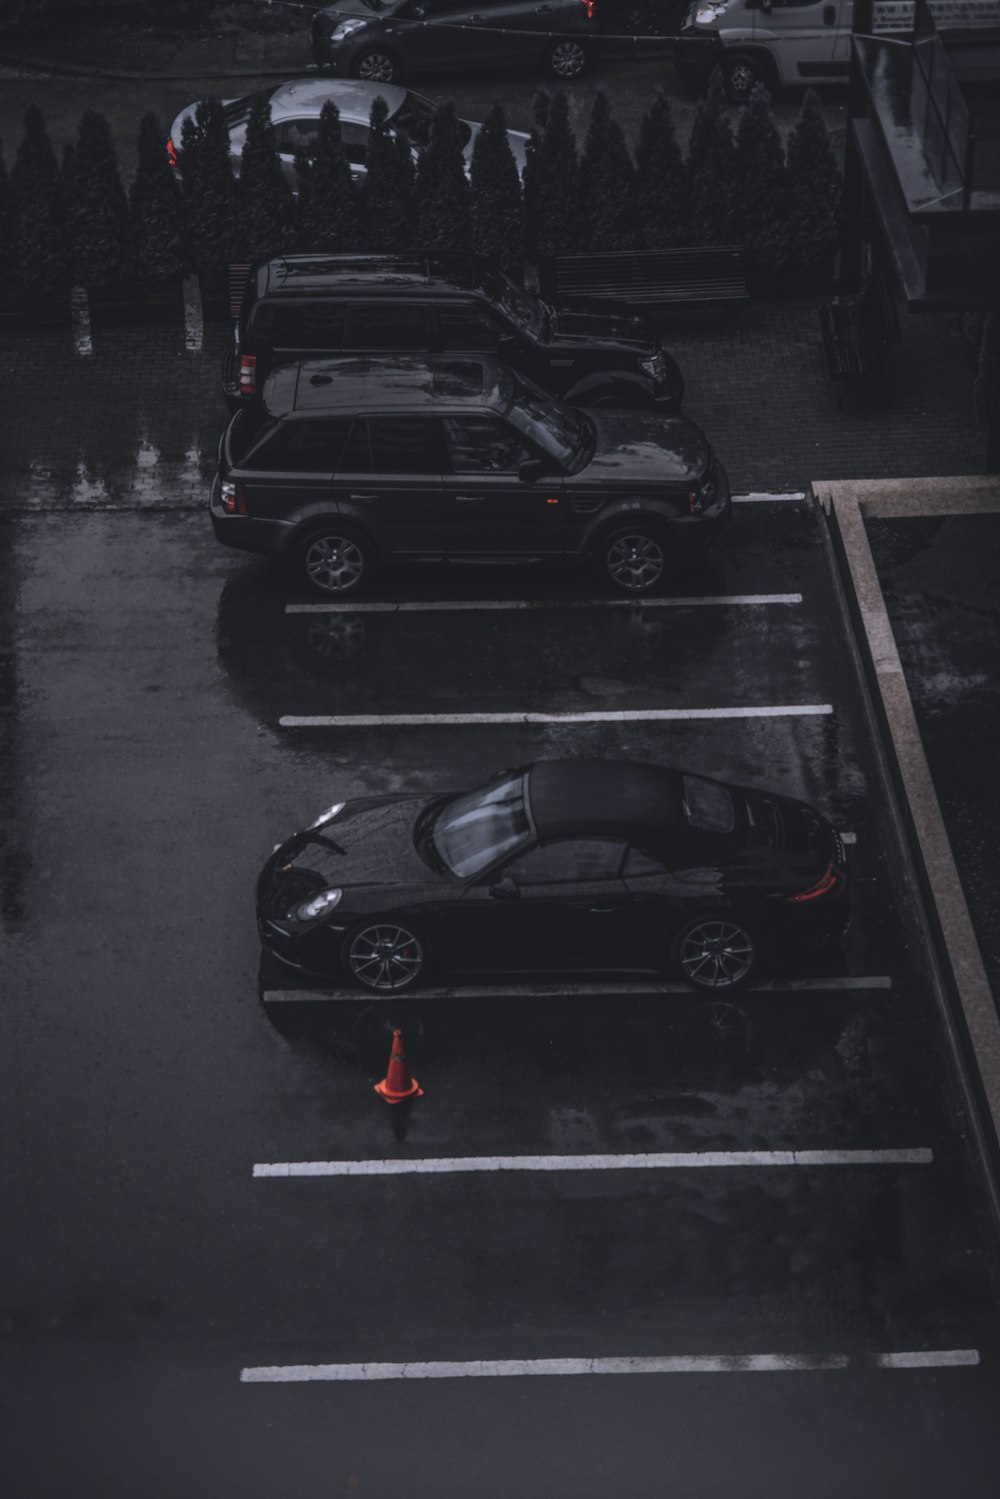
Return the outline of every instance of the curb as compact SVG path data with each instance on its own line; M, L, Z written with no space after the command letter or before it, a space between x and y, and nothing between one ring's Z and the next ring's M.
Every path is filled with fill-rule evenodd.
M0 52L0 65L49 76L61 76L75 78L100 78L112 81L135 82L177 82L224 78L289 78L289 68L234 69L225 67L207 72L158 73L127 70L110 70L93 63L63 63L28 55L16 55ZM302 75L321 71L311 62L300 70Z

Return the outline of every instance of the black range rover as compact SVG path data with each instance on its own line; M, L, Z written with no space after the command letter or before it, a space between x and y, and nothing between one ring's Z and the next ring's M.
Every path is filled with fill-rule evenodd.
M613 590L634 597L651 593L664 581L674 559L701 550L729 517L729 482L700 428L683 417L624 411L589 413L561 403L495 359L467 355L433 359L401 356L309 361L281 367L268 378L260 398L233 417L223 437L209 504L216 537L228 546L294 558L304 582L331 597L360 594L384 559L512 560L569 557L594 561Z
M477 256L431 250L398 255L304 254L269 260L257 266L247 282L233 346L224 360L223 389L230 411L251 399L277 365L322 355L465 354L493 355L572 404L680 410L684 389L682 377L649 319L603 301L550 304L521 289L501 271Z

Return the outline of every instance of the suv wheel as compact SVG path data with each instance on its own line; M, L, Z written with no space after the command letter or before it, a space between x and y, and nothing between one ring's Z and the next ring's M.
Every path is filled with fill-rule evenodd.
M735 104L747 104L755 87L762 87L770 94L770 84L761 65L754 58L744 55L738 55L726 60L724 67L724 82L729 99Z
M312 529L299 544L297 552L301 574L311 588L328 596L341 597L356 596L364 590L375 570L376 560L374 550L370 542L358 532L333 520L323 526Z
M597 554L605 577L617 593L638 597L654 593L665 581L668 568L668 544L664 533L656 527L639 522L610 532L598 543Z
M372 49L362 54L355 61L351 69L352 76L362 80L380 83L398 83L402 75L400 64L391 53L378 49Z
M581 75L586 65L586 52L582 43L570 37L565 37L552 43L546 55L546 63L549 73L562 80L573 79Z

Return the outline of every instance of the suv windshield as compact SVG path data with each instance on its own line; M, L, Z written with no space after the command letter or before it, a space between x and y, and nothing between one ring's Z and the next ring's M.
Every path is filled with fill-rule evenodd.
M596 432L589 418L583 412L556 402L532 382L516 376L512 381L512 401L505 415L514 427L555 459L560 468L571 474L579 471L593 454Z
M545 338L546 316L543 304L534 296L520 288L502 272L491 269L483 278L483 288L500 309L514 322L527 331L533 339L541 341Z
M524 796L524 776L518 776L478 791L462 795L447 802L438 812L430 829L430 838L435 852L450 871L462 879L472 878L487 868L505 853L512 852L530 840L531 831Z

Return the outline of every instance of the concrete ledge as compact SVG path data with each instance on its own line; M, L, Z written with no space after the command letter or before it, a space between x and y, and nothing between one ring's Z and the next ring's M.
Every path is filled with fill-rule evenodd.
M826 516L855 633L898 802L900 827L922 895L937 964L934 977L989 1181L994 1209L1000 1217L1000 1022L950 844L882 592L865 525L865 518L915 518L1000 512L1000 479L969 477L872 481L814 481L811 487Z

